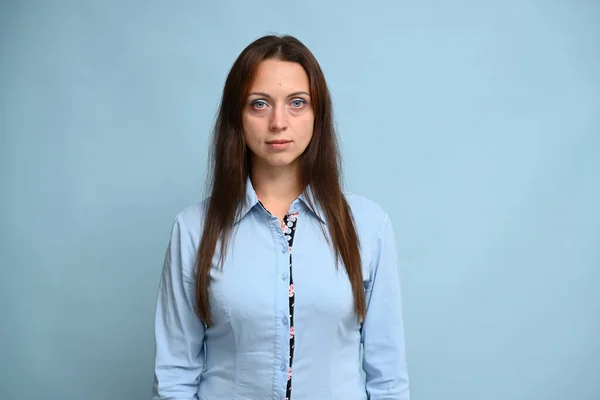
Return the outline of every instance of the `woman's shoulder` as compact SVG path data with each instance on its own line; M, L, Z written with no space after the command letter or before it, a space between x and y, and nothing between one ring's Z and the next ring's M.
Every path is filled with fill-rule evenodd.
M182 229L193 232L201 229L203 225L205 212L208 199L204 199L204 200L194 203L189 204L182 207L175 215L175 219L174 223Z
M389 218L386 210L376 201L364 195L351 192L345 192L344 194L352 213L354 219L359 228L365 233L375 233L384 222Z

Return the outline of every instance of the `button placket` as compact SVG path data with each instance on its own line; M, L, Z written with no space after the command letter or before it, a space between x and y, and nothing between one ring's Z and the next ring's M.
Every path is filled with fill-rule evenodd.
M272 217L272 221L270 227L276 241L280 241L281 249L280 247L281 254L286 257L277 257L277 268L281 273L280 277L282 281L288 285L285 295L287 302L286 315L282 316L280 321L283 327L282 329L283 337L280 338L284 343L289 344L289 353L284 356L283 354L277 354L278 357L282 356L283 359L280 365L280 369L287 381L285 398L289 398L291 394L291 372L294 349L294 336L293 327L294 323L293 314L294 293L291 261L292 263L292 245L297 215L296 207L298 202L296 201L284 219L286 225L282 226L277 218L265 209ZM277 302L277 309L279 309L279 302ZM290 272L282 272L286 270ZM287 315L289 312L289 320ZM290 217L292 218L290 223Z

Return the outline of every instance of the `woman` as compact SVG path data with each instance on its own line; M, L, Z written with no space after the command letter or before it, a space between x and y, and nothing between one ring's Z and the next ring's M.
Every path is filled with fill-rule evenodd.
M408 400L409 396L395 239L388 215L372 200L342 192L340 181L340 158L333 124L331 99L321 68L309 50L293 36L266 36L250 44L237 58L227 78L215 127L211 155L210 196L204 202L184 209L176 218L164 265L156 311L156 350L154 399L201 400L239 399L350 400Z

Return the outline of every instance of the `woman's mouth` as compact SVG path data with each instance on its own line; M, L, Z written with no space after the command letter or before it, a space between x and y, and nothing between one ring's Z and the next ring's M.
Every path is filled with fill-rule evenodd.
M281 139L282 140L271 140L267 142L266 142L269 148L275 150L283 150L287 148L293 142L289 140L285 140Z

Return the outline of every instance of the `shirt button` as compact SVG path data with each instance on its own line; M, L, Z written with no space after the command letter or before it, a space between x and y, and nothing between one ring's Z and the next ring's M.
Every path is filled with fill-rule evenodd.
M283 363L280 365L280 369L281 371L285 371L286 369L286 367L285 363Z
M289 274L285 273L281 275L281 279L285 281L286 280L288 279L288 275Z
M286 326L288 323L288 319L285 317L283 317L281 321L284 326Z
M283 254L284 254L289 251L289 247L287 245L283 245L281 250Z

